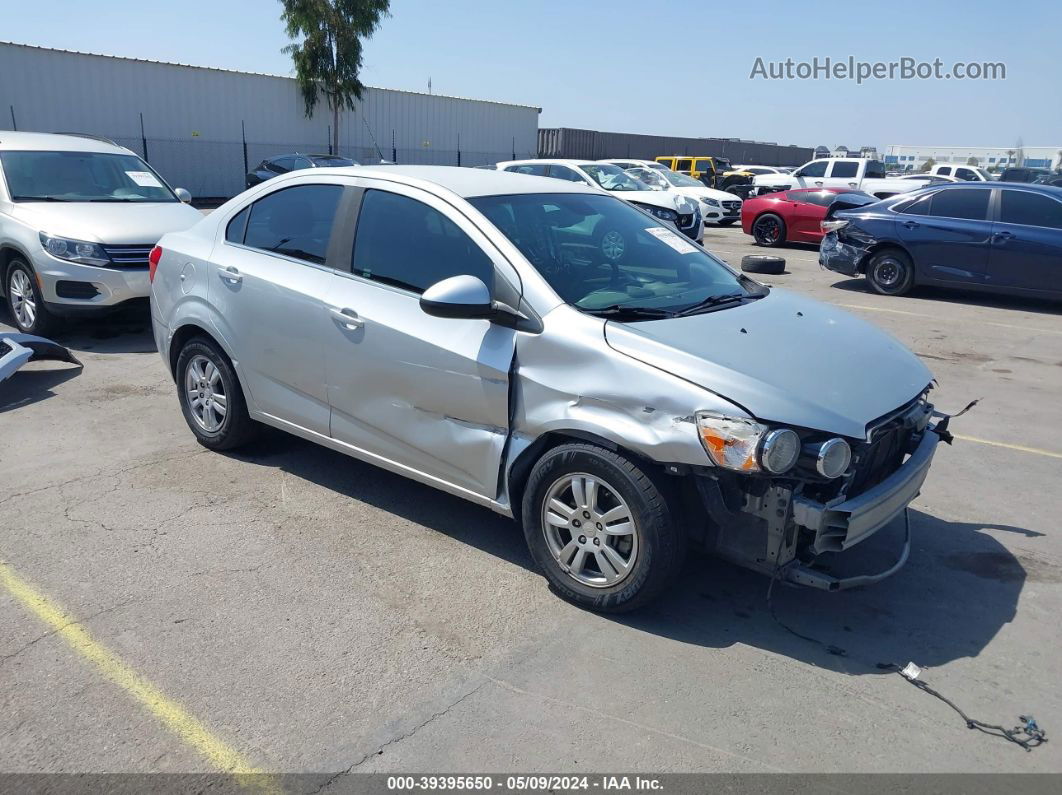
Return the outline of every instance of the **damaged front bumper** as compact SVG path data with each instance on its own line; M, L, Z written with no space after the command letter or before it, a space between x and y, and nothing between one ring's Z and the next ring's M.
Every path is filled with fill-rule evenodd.
M812 567L817 555L827 552L843 552L871 537L898 517L918 495L927 476L939 441L951 439L944 424L937 427L928 426L912 438L906 460L878 483L854 496L843 495L823 502L808 496L799 481L767 480L759 481L697 477L696 485L710 521L705 540L709 550L737 564L794 584L833 591L871 584L892 575L906 563L911 545L909 522L896 561L879 573L837 578Z
M928 428L911 457L895 472L878 485L855 497L833 504L823 504L798 496L793 499L793 519L796 524L813 532L815 536L815 552L836 549L847 549L871 536L905 511L919 493L928 473L940 436ZM791 582L827 590L841 590L880 581L899 570L906 562L910 549L910 527L907 521L902 549L896 564L878 574L836 578L802 565L794 559L781 570L782 578Z
M5 380L26 363L30 361L45 360L64 361L78 365L82 363L65 347L42 337L19 333L2 333L0 337L0 381Z

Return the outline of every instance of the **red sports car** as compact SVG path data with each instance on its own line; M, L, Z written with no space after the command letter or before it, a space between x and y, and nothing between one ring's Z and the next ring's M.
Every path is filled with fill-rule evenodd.
M768 247L777 246L787 242L819 243L824 235L820 227L829 207L841 193L876 200L863 192L840 188L817 188L813 189L796 189L771 193L747 199L743 203L741 211L742 230L753 236L757 244Z

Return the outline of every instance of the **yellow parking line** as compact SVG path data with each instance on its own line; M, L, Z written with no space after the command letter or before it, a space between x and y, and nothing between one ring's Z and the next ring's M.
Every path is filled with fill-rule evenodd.
M18 576L8 564L0 559L0 583L14 598L35 615L82 657L93 664L108 678L128 693L187 744L204 756L221 771L241 777L240 782L260 791L277 793L281 791L271 776L257 769L244 757L211 732L208 728L91 636L76 620Z
M1062 459L1062 453L1055 452L1032 447L1001 442L957 434L953 434L955 439L994 446L1058 459Z

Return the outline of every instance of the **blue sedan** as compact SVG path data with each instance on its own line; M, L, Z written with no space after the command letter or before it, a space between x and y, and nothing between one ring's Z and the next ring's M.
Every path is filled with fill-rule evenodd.
M865 275L870 288L883 295L903 295L920 283L1029 296L1062 297L1062 188L1014 183L958 183L930 187L890 198L867 207L840 211L823 222L823 231L827 232L820 246L819 263L827 269L851 276Z

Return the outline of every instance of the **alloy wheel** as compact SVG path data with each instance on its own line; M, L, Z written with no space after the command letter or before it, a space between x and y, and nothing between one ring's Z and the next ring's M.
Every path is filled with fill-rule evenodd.
M639 551L637 526L629 506L611 485L597 477L586 473L571 473L561 477L552 484L543 500L541 525L550 552L559 565L571 578L584 585L600 588L611 587L625 579L633 569Z
M774 218L768 217L757 220L754 232L754 238L759 243L769 245L778 242L781 232L780 223Z
M32 283L28 274L20 268L15 268L11 274L9 285L9 292L12 310L19 326L27 329L33 327L37 316L37 308L35 295Z
M190 412L197 425L208 433L215 433L220 430L228 410L228 399L220 371L212 361L203 355L196 355L189 362L185 372L185 386Z

